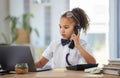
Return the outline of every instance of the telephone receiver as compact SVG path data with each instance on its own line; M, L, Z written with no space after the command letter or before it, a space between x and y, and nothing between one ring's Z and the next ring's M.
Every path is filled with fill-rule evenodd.
M78 28L80 31L81 27L82 26L75 26L74 28L74 32L77 36L78 32ZM73 49L75 45L73 40L72 40L68 47L72 49Z

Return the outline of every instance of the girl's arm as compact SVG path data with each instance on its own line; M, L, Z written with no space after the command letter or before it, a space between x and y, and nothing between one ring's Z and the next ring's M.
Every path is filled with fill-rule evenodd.
M73 40L75 44L75 46L79 51L84 58L88 64L95 64L96 62L95 58L91 55L83 48L79 42L80 32L80 30L78 30L78 35L73 34L71 37L72 41Z
M39 61L35 63L36 67L38 68L42 68L49 60L44 57L42 57Z
M88 64L95 64L96 62L95 58L88 53L79 43L78 45L76 45L77 48L86 61Z

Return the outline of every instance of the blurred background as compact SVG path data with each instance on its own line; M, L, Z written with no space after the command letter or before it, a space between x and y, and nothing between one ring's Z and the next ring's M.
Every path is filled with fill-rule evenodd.
M90 19L90 27L87 34L83 34L82 33L81 38L86 40L91 48L92 48L94 56L95 56L97 63L101 64L106 64L108 63L108 59L115 58L120 58L120 53L119 49L120 41L119 42L120 35L119 37L120 30L119 32L120 26L120 13L119 15L120 9L119 0L58 0L10 0L0 0L0 44L3 45L14 45L12 44L19 45L31 45L34 49L33 53L34 55L35 60L36 60L40 59L42 52L46 49L52 39L53 40L60 38L59 27L59 20L62 13L68 10L71 10L72 8L79 7L85 10L88 15ZM28 30L31 29L30 33L24 31L25 25L30 26L29 28L28 26ZM24 19L23 20L24 17L28 17ZM26 15L26 16L23 15L27 14Z

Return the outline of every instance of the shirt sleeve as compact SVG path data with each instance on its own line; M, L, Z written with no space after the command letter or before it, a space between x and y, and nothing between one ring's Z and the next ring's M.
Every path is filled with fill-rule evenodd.
M42 56L49 60L53 57L53 48L54 44L53 46L54 42L53 40L44 52L43 52Z

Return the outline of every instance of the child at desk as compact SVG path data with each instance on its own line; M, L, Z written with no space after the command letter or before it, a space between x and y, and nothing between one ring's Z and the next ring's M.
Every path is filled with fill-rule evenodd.
M85 11L80 8L73 8L72 11L68 11L63 14L60 19L60 23L59 25L60 29L60 33L62 37L61 39L57 40L51 42L47 49L43 52L42 57L39 61L35 63L36 65L36 67L43 67L48 61L52 59L52 68L63 68L69 65L84 64L94 64L96 63L95 59L92 54L91 50L87 45L86 41L85 41L81 39L80 38L81 28L85 34L89 26L89 20L87 14L86 15Z

